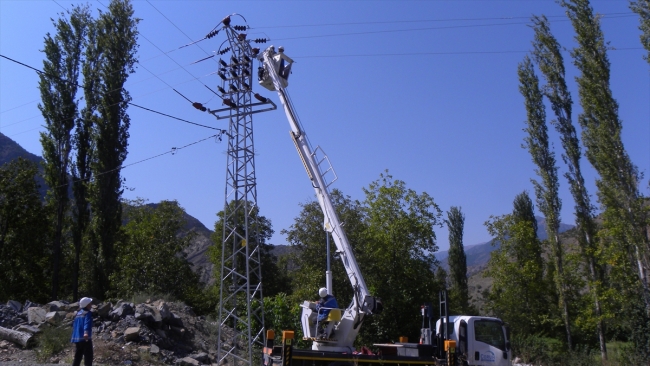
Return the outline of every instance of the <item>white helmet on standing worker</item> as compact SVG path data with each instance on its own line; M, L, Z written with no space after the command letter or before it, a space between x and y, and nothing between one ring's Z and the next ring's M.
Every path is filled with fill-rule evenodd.
M318 293L321 298L324 298L328 293L327 288L324 287L319 289Z

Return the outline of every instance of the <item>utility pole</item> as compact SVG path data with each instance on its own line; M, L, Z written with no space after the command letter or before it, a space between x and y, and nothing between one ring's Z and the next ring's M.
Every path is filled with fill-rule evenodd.
M254 152L253 125L252 114L277 109L271 100L252 93L253 77L253 62L259 52L259 48L252 48L251 43L265 43L266 39L247 40L247 25L231 25L231 16L227 16L206 38L212 38L222 31L228 36L215 55L219 58L219 69L217 73L221 80L217 95L222 99L225 107L217 110L206 110L217 118L229 120L224 213L223 219L222 256L220 272L221 280L219 314L218 365L252 365L261 363L261 353L253 359L253 351L262 349L265 340L260 251L257 218L257 197Z

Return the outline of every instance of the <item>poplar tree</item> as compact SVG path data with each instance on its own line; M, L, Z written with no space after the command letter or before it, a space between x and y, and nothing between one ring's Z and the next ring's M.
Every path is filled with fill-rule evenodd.
M138 35L137 26L139 19L133 17L134 12L130 0L112 0L108 7L108 12L101 13L96 22L97 72L99 76L99 83L96 87L98 97L92 101L86 101L92 109L98 111L92 132L92 143L94 147L94 154L90 165L94 179L89 190L89 200L92 213L92 224L91 239L94 266L92 294L96 296L104 296L109 289L109 278L115 267L115 255L114 248L116 241L120 240L120 231L122 223L122 206L120 201L123 190L122 186L121 167L127 155L130 120L127 109L131 96L123 87L129 75L134 72Z
M493 284L487 296L486 306L490 314L498 317L510 325L513 333L523 337L546 332L552 311L547 300L549 291L549 287L544 277L544 266L541 243L537 237L537 223L534 213L534 205L527 192L523 192L516 196L513 202L513 210L511 214L497 217L492 216L485 224L490 234L493 238L493 245L500 244L500 248L493 251L484 275L493 279Z
M452 206L447 213L447 220L445 220L449 231L449 246L448 259L451 283L451 305L459 310L461 314L466 314L470 311L469 304L467 269L466 257L463 243L464 225L465 217L460 207Z
M87 257L86 263L92 264L90 249L83 247L84 241L88 234L87 230L90 220L90 212L88 191L92 175L91 164L93 153L92 129L97 118L96 109L97 105L99 80L98 69L98 51L96 45L97 28L95 22L90 22L88 26L87 45L82 66L84 99L86 103L80 114L80 118L77 119L73 136L73 145L75 149L74 161L71 171L73 180L72 187L74 202L72 209L72 216L71 233L73 245L72 287L73 299L78 300L80 285L89 290L92 286L92 278L86 279L85 283L80 283L81 256L84 249ZM86 273L93 273L92 268L86 268Z
M643 198L638 188L640 177L637 167L633 164L625 149L621 138L622 122L618 116L618 104L613 97L609 84L610 74L610 64L607 54L607 48L598 17L593 14L593 10L587 0L561 1L565 8L575 30L578 47L571 51L576 66L581 74L576 79L578 83L580 99L583 111L577 118L582 128L582 139L586 149L585 154L600 176L597 182L599 202L603 208L603 217L604 235L610 238L609 262L614 263L614 267L626 267L623 263L628 262L627 268L620 268L625 272L636 273L637 280L634 286L641 302L645 308L646 317L650 315L650 291L647 278L649 239L647 233L648 217ZM630 277L623 272L619 280L625 281Z
M639 15L640 20L640 24L639 29L643 32L640 36L640 41L644 48L648 51L648 55L644 56L645 60L650 63L650 0L638 0L630 3L630 8Z
M574 207L578 241L587 270L588 283L594 306L594 312L597 319L596 324L602 359L606 361L607 355L604 324L600 299L601 292L600 288L603 277L603 271L596 258L597 247L596 234L596 228L591 200L586 188L581 170L580 158L582 153L575 127L572 122L572 99L565 82L565 67L559 44L551 32L547 17L533 17L535 35L533 43L533 56L546 81L546 85L542 88L542 92L549 100L556 119L551 121L559 135L564 151L562 158L568 169L564 176L568 181L571 193L575 203Z
M47 201L52 210L54 227L51 240L52 252L52 262L51 299L57 299L59 294L61 264L63 248L65 244L64 228L69 206L69 166L72 147L71 132L78 117L77 82L79 75L89 16L88 9L84 7L76 7L70 12L68 20L63 15L53 24L57 33L53 36L48 33L45 38L44 52L46 57L43 63L43 71L40 75L39 87L42 102L39 106L45 121L46 132L40 132L40 139L43 149L44 178L49 187Z
M531 179L534 186L538 207L545 217L548 240L555 266L554 280L558 296L566 333L568 348L572 348L570 319L566 293L566 280L564 274L564 254L558 231L560 220L561 203L558 192L559 185L555 155L550 149L546 123L546 116L542 93L539 86L539 81L530 58L526 56L523 62L518 65L518 73L520 84L520 91L524 97L527 114L527 122L525 142L525 146L530 153L533 161L537 165L536 174L541 177L541 182Z

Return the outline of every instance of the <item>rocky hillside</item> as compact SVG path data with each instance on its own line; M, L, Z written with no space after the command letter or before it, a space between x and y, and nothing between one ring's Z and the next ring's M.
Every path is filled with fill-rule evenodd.
M96 364L147 364L208 365L216 362L217 350L218 327L217 323L201 316L196 317L191 308L182 304L153 299L148 299L141 303L136 303L120 300L113 302L92 301L94 360ZM23 304L16 301L10 301L5 305L0 305L0 364L6 362L19 362L23 365L39 363L64 364L71 364L75 349L69 342L74 315L79 308L78 303L69 303L62 301L54 301L44 305L36 304L27 301ZM11 338L8 334L18 338L27 340L24 347ZM46 347L43 345L56 343L57 339L61 347ZM230 330L225 327L221 330L224 335L230 334ZM223 346L227 349L234 345L224 342Z
M184 229L188 232L193 231L195 235L191 242L190 246L186 248L184 252L187 256L187 259L192 265L194 272L199 274L202 282L208 285L214 284L213 272L214 266L209 260L207 253L209 246L212 245L211 236L213 232L205 227L199 220L186 213L185 216L186 224Z
M1 133L0 134L0 166L17 158L21 157L27 160L37 163L41 169L41 162L44 160L39 156L35 155L25 150L17 143L8 137ZM40 187L41 197L44 197L48 187L42 177L38 176L36 179Z
M206 254L207 249L211 244L210 236L212 232L203 225L200 221L186 213L185 218L187 222L185 228L185 233L192 231L196 233L194 238L190 246L185 251L188 261L190 261L195 272L199 273L202 283L210 284L215 280L212 278L213 266L209 261ZM40 165L43 160L40 156L35 155L25 150L17 143L1 133L0 134L0 165L7 163L19 157L32 161ZM37 182L40 186L41 197L45 197L47 186L42 177L37 176Z

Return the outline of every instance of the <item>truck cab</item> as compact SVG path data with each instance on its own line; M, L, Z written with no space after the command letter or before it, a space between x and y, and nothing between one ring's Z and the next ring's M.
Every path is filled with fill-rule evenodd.
M449 316L449 323L447 326L447 338L456 341L456 351L458 360L462 360L462 365L473 366L484 366L488 365L501 366L508 366L512 364L511 357L510 343L508 339L508 332L503 322L498 318L475 316ZM445 317L436 321L436 335L438 339L444 338L444 329Z

